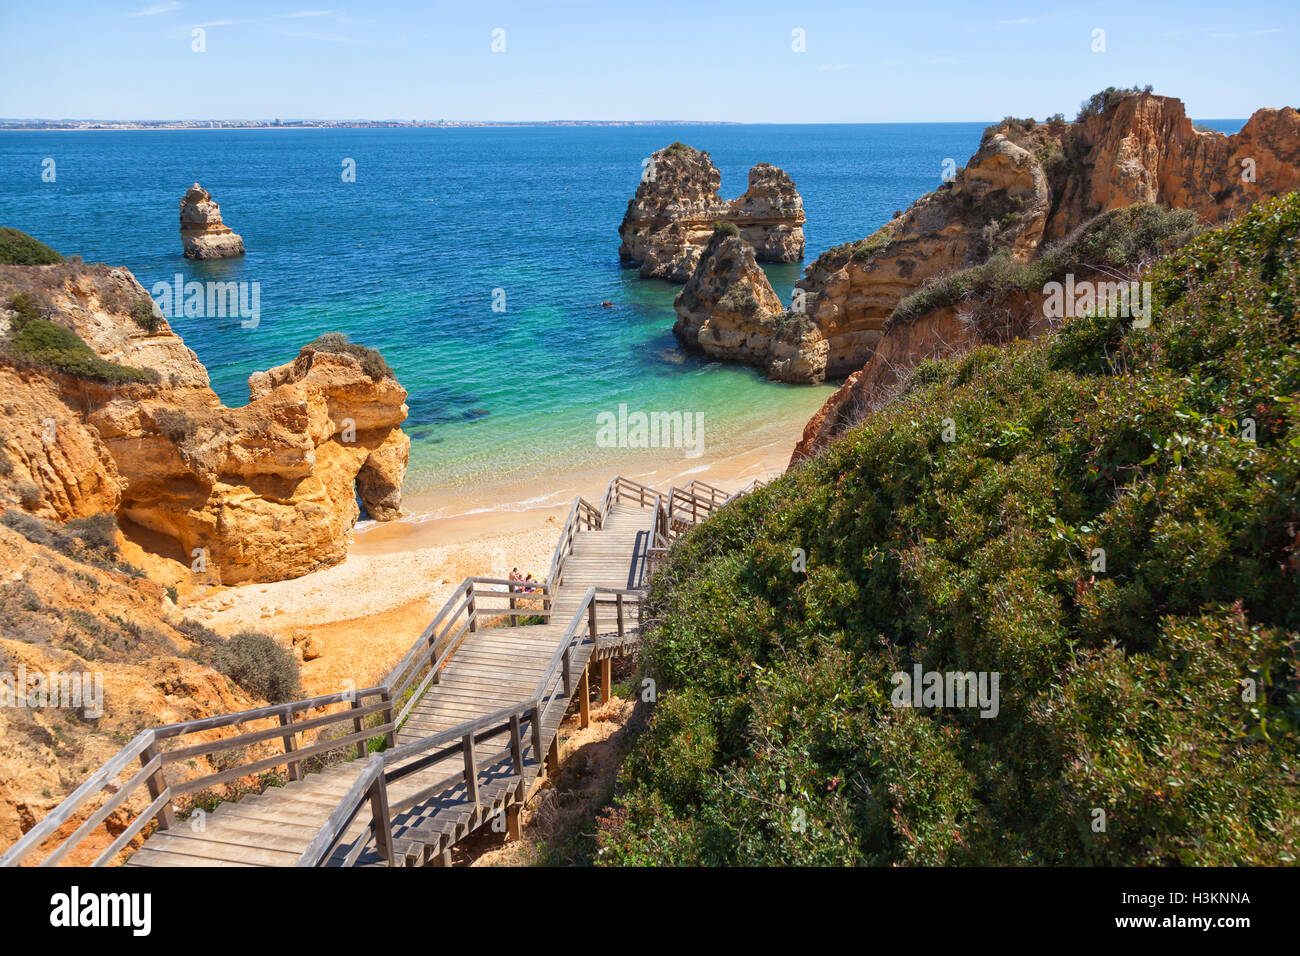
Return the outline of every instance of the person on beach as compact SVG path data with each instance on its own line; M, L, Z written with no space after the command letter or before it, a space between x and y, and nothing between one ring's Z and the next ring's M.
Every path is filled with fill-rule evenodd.
M512 582L522 583L523 577L517 567L512 569L509 575L509 580ZM523 589L512 585L510 589L512 591L524 590Z

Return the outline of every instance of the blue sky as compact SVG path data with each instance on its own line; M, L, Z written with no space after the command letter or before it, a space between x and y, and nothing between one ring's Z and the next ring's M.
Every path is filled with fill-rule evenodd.
M1072 117L1082 99L1104 86L1152 83L1158 92L1181 97L1196 118L1244 117L1260 106L1300 105L1300 3L1286 2L1077 3L839 2L625 2L614 0L490 3L297 1L288 3L151 0L80 2L0 2L0 117L139 119L356 118L531 120L564 119L666 119L788 122L988 121L1007 114L1042 117L1058 111ZM204 29L206 52L193 52L192 30ZM493 30L504 30L505 52L492 52ZM1105 52L1092 52L1095 29L1105 30ZM794 52L795 30L803 30L805 52Z

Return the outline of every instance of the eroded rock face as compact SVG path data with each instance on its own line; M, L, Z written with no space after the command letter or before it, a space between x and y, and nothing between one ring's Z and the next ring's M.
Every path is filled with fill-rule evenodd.
M714 232L693 275L673 303L678 316L673 330L684 346L719 359L760 367L773 379L794 382L819 382L824 378L826 346L817 329L802 316L787 314L757 261L755 249L741 237L720 230Z
M1255 202L1300 188L1300 114L1291 108L1258 110L1240 132L1232 136L1194 128L1179 99L1132 93L1104 111L1072 124L1001 124L986 131L981 147L965 168L868 239L831 250L810 265L800 283L806 310L828 346L827 376L835 377L859 371L811 422L795 454L796 461L827 445L837 432L848 399L867 409L902 371L953 346L965 348L975 341L953 324L954 316L937 315L909 327L886 330L885 323L899 303L928 280L984 261L1002 249L1021 261L1032 260L1045 242L1059 239L1100 213L1145 202L1190 209L1207 225L1239 215Z
M1068 164L1087 172L1066 178L1059 203L1045 228L1045 239L1059 238L1099 212L1139 203L1153 203L1195 211L1203 222L1216 223L1240 215L1258 200L1284 194L1300 186L1300 113L1291 108L1257 110L1239 133L1230 136L1196 128L1177 99L1144 94L1127 97L1114 107L1071 126L1063 146Z
M243 255L245 250L242 238L223 223L218 204L212 200L208 191L196 183L186 193L180 203L180 226L185 258L197 259L229 258Z
M99 767L144 727L247 709L262 703L196 658L203 646L179 627L181 617L159 583L134 575L93 566L33 541L0 523L0 595L10 610L0 634L0 673L16 675L22 667L29 674L94 674L102 683L102 713L59 707L0 706L0 850L6 849L80 784L91 768ZM73 865L88 866L150 799L143 789L135 794L64 861ZM169 784L220 769L203 757L172 765ZM66 838L97 805L94 801L58 831ZM202 735L205 740L232 735L225 727Z
M1027 257L1041 239L1050 201L1046 174L1034 154L999 132L987 137L968 165L947 185L926 196L866 240L833 249L816 259L796 286L803 291L803 308L827 344L826 374L831 377L843 376L861 367L879 344L885 323L900 300L928 279L982 261L996 249L1006 248L1019 258Z
M1031 339L1051 328L1053 323L1044 317L1042 295L1028 296L1018 292L1006 297L994 307L1002 316L1002 323L996 330L977 326L961 308L954 306L936 308L914 321L900 324L890 329L863 367L850 375L836 392L832 394L805 427L792 455L791 464L812 457L855 423L881 407L896 395L920 360L958 355L982 344L1001 344L1016 338ZM1081 279L1101 279L1105 276L1081 275Z
M686 347L717 357L753 364L764 364L775 329L773 320L784 308L756 261L754 248L737 235L716 231L704 251L700 263L673 303L678 317L673 331Z
M708 153L676 142L654 154L620 227L620 260L640 267L640 275L685 283L693 273L718 221L736 224L741 237L753 246L758 261L794 263L804 256L803 204L790 177L783 170L762 162L750 170L747 192L728 202L719 197L720 176Z
M294 361L250 377L250 404L226 409L209 386L205 369L161 318L150 333L130 317L130 303L146 295L125 270L71 265L5 268L0 274L0 302L8 302L15 288L35 289L48 305L52 320L76 331L102 358L159 372L159 382L110 385L36 368L0 363L0 385L9 395L5 425L0 435L0 496L32 513L62 520L108 511L160 537L171 556L196 569L207 584L279 580L343 561L359 514L358 493L371 518L387 520L398 516L410 442L400 427L407 414L405 390L393 378L372 379L355 356L305 347Z

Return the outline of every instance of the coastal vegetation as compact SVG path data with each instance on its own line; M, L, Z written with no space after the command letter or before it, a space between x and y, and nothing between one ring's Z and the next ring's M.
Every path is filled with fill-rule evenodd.
M15 364L33 366L108 384L156 383L160 378L153 370L128 367L101 359L76 332L50 320L36 298L28 292L20 292L11 297L7 308L16 314L9 335L2 345L0 356Z
M301 696L299 668L293 654L269 635L256 631L244 630L217 644L212 652L212 663L216 669L252 695L272 703L281 703L297 699Z
M1153 93L1153 87L1150 83L1143 86L1134 85L1126 88L1118 88L1111 86L1094 94L1087 100L1082 102L1080 109L1074 122L1080 122L1090 117L1102 114L1113 108L1119 103L1130 96L1142 94L1146 95Z
M317 351L349 355L358 360L364 372L375 382L386 378L396 380L396 374L377 350L350 342L347 336L341 333L327 333L320 336L305 347Z
M142 577L142 572L122 559L117 544L118 523L112 514L103 513L72 519L63 523L49 521L12 508L0 515L0 523L22 534L28 541L52 549L67 557L106 570L122 572L134 577Z
M1078 227L1071 235L1046 247L1029 263L1014 258L1008 250L1002 250L979 265L928 280L918 290L900 301L887 321L886 328L914 320L940 307L962 304L970 306L976 313L1013 293L1041 294L1045 283L1063 280L1067 274L1079 275L1102 272L1118 280L1137 273L1161 255L1182 246L1199 232L1195 214L1151 204L1141 204L1105 212Z
M64 262L64 257L54 250L25 233L10 227L0 227L0 265L44 265Z
M1300 837L1300 698L1296 685L1300 624L1300 259L1300 195L1293 192L1160 258L1152 267L1153 311L1149 328L1109 313L1084 316L1039 339L919 365L901 396L780 479L733 503L679 539L652 585L643 663L659 699L620 774L615 803L599 824L599 858L607 864L1006 864L1295 864ZM1000 675L996 714L965 707L899 706L894 687L914 670ZM1181 235L1181 221L1136 209L1133 221L1168 239ZM1123 236L1123 219L1111 219L1093 238Z

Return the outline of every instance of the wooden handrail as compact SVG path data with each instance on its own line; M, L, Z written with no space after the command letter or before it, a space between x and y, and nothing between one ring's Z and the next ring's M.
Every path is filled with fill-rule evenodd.
M498 578L466 577L381 685L143 729L0 857L0 866L17 866L49 840L87 803L109 789L134 760L142 765L41 862L54 866L138 791L147 785L151 802L95 861L95 866L109 863L152 820L165 827L172 820L175 798L280 765L290 766L291 779L298 779L303 759L355 744L363 754L369 737L384 735L391 745L394 733L480 618L540 614L546 617L578 529L601 529L615 503L626 499L653 506L651 551L666 551L673 537L674 502L692 504L692 522L718 509L719 491L699 481L665 495L630 478L612 477L600 508L580 497L575 499L556 546L546 580L527 584L544 604L544 611L477 609L476 598L519 600L518 582ZM393 764L458 739L463 742L508 731L517 736L522 723L529 723L535 748L541 748L541 722L559 700L552 694L577 643L597 635L596 605L615 604L620 638L625 632L624 608L630 598L640 605L644 589L588 588L531 698L481 718L373 756L302 856L298 865L324 865L368 798L372 804L372 837L391 861L391 836L387 825L376 827L377 815L388 816L386 787ZM169 785L164 777L166 767L178 761L281 739L284 753L248 759L235 767ZM157 749L162 741L264 720L275 724L167 751ZM353 722L354 732L301 747L294 743L299 734L347 721ZM347 708L296 722L297 714L342 704ZM386 717L382 725L365 729L362 720L375 712ZM414 684L416 689L397 713L393 710ZM364 839L348 853L354 862Z
M359 810L363 799L370 791L376 780L382 780L384 764L381 754L370 757L365 767L331 813L324 824L300 856L295 866L318 867L329 859L334 849Z

